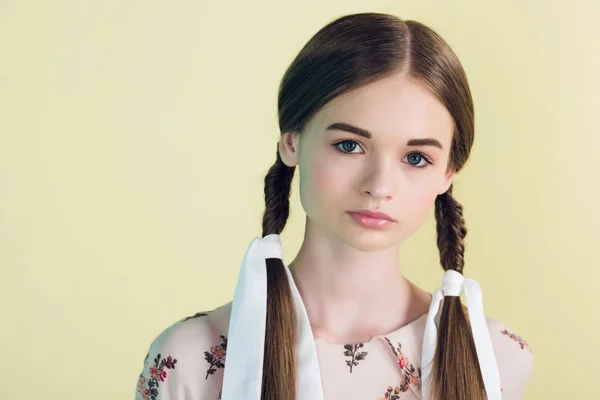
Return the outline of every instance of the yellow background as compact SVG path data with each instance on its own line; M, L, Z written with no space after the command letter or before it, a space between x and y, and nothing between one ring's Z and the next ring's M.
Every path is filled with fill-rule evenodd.
M530 343L536 364L526 399L600 399L598 381L599 276L600 70L600 4L594 1L357 1L115 1L0 1L0 399L133 399L138 375L151 340L175 320L231 301L241 260L251 238L260 235L264 175L274 160L278 133L276 113L277 86L288 64L308 39L328 22L344 14L365 11L387 12L426 23L441 34L458 54L468 74L476 105L476 137L471 159L455 181L455 194L463 205L468 228L465 276L476 279L483 288L486 314L503 322ZM402 246L402 270L418 284L433 292L442 278L432 214L422 229ZM282 236L288 263L299 249L304 219L295 180L291 218Z

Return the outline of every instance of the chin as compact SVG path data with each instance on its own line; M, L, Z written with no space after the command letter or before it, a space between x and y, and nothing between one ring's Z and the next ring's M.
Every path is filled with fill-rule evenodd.
M382 250L390 247L399 244L399 240L394 237L390 232L382 231L366 231L361 233L351 232L345 232L344 238L342 240L357 250L364 252L369 252Z

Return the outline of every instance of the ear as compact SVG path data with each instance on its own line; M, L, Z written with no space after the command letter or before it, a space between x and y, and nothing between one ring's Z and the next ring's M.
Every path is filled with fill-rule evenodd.
M455 170L452 170L448 172L444 178L442 189L438 194L440 195L446 192L452 184L455 176L456 172Z
M284 132L281 136L279 143L279 153L282 160L288 167L295 167L299 162L299 156L298 152L299 146L299 137L298 133L294 131Z

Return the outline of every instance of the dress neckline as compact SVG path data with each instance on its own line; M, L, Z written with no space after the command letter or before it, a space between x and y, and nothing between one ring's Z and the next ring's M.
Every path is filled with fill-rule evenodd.
M392 331L386 333L380 334L374 336L369 340L364 342L352 343L341 343L328 341L324 339L315 336L314 339L316 344L328 346L337 346L344 345L363 346L368 345L380 339L394 337L412 328L420 322L426 319L428 312L425 312L417 318L406 324Z

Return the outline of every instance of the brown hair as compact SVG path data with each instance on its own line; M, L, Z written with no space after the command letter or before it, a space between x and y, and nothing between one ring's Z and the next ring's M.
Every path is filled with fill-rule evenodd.
M293 61L282 79L279 90L278 107L280 132L301 132L313 115L331 100L353 89L397 73L405 73L415 78L428 88L447 109L453 118L454 129L447 170L461 171L468 158L474 139L474 107L466 75L457 57L442 37L424 24L414 21L404 21L393 15L378 13L359 13L341 17L327 24L308 41ZM440 400L485 399L485 391L469 322L459 295L444 297L439 321L438 338L431 374L431 398ZM282 259L267 259L268 288L267 315L261 399L266 400L294 400L296 392L296 325L293 300ZM435 199L435 216L437 224L437 243L443 269L464 272L464 239L467 232L461 206L452 195L452 185L448 190ZM275 162L266 175L264 192L266 206L262 222L262 236L282 233L289 214L290 189L296 167L285 166L277 150Z

